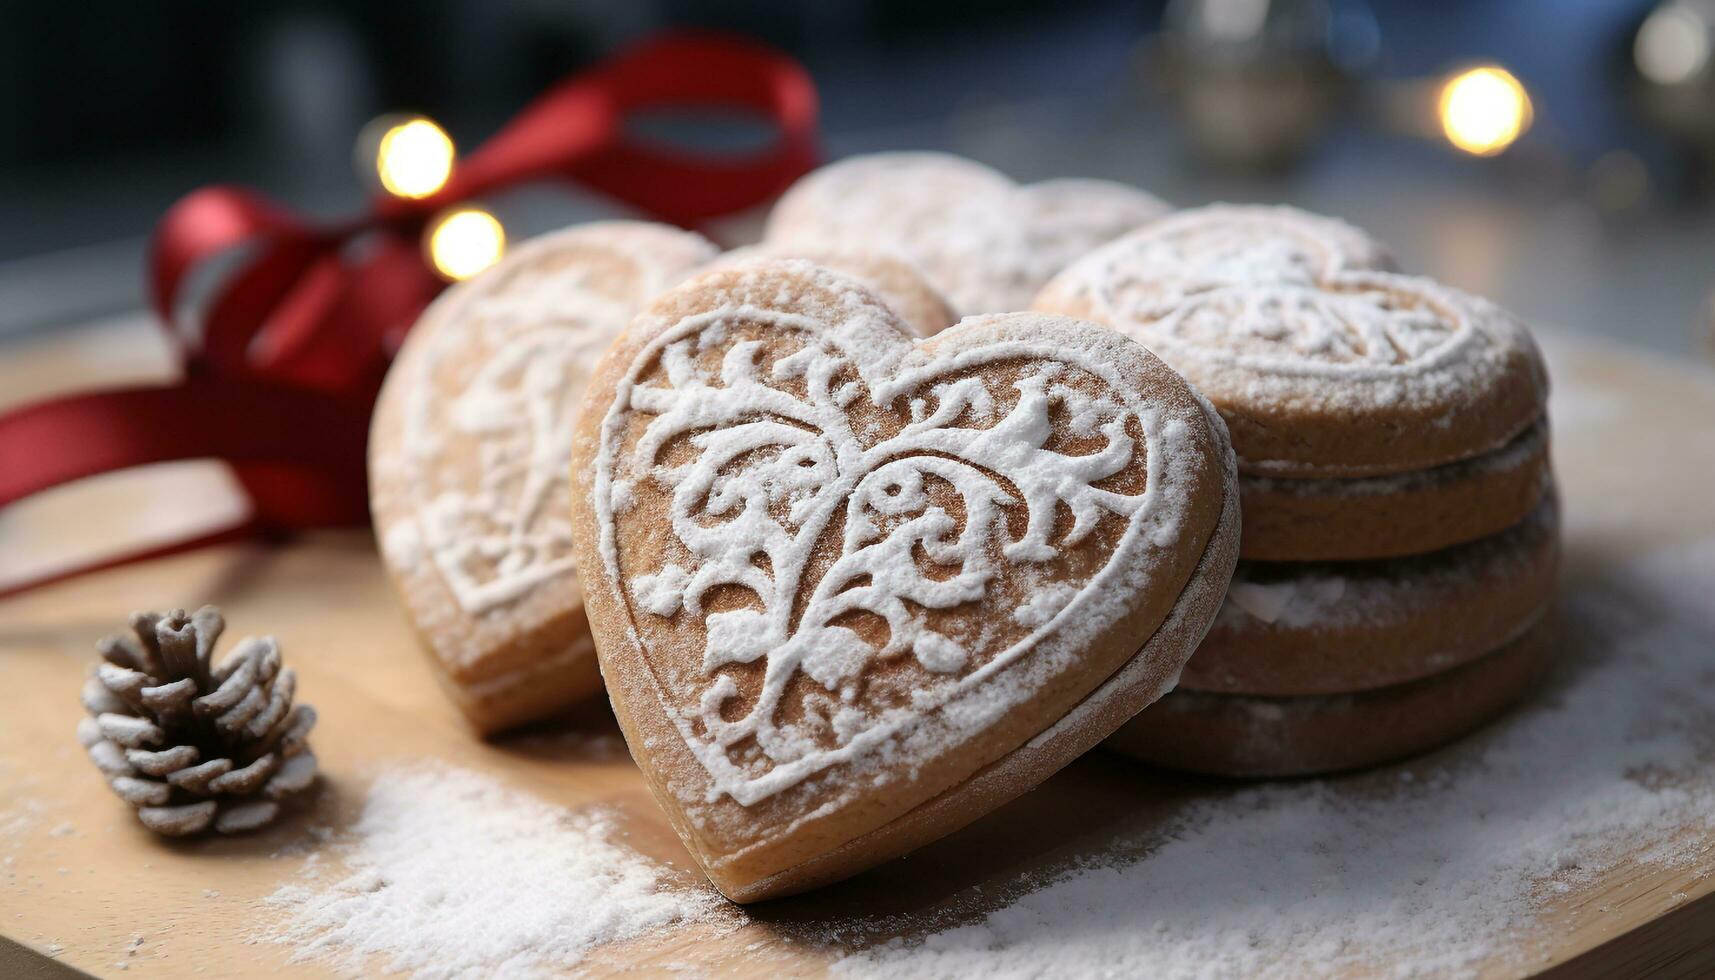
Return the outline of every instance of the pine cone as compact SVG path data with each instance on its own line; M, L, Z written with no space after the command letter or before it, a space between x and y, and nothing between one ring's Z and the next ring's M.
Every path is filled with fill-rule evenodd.
M97 644L103 660L83 687L82 701L90 716L79 721L78 737L115 792L133 806L145 827L167 836L189 835L211 828L221 833L237 833L265 826L279 814L279 800L308 788L316 777L316 761L306 743L316 715L310 706L292 707L296 675L281 666L279 646L273 637L245 638L212 670L211 653L226 623L217 609L207 605L188 618L182 609L166 613L133 613L130 624L134 635L115 634Z

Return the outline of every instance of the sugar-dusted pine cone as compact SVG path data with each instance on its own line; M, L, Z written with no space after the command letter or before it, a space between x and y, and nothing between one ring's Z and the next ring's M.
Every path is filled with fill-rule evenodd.
M132 614L130 635L115 634L97 645L103 659L83 688L82 701L90 716L79 721L78 734L92 760L122 799L136 807L139 820L152 831L173 836L195 834L211 827L221 833L237 833L261 827L277 817L282 799L310 787L316 776L316 761L306 742L316 716L309 706L292 707L296 675L282 667L279 647L274 637L248 638L237 644L218 666L211 666L211 653L225 625L219 610L205 606L189 617L182 611Z

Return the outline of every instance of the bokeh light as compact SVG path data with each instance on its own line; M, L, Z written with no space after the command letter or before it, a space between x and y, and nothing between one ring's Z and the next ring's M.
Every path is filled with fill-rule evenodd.
M1679 85L1693 80L1708 67L1711 55L1711 39L1705 22L1691 11L1675 4L1665 4L1650 14L1639 29L1633 44L1633 56L1639 72L1645 79L1660 85Z
M1501 153L1511 145L1530 127L1533 107L1524 86L1509 72L1496 66L1483 66L1461 72L1447 81L1441 91L1438 108L1442 129L1449 142L1462 151L1480 156L1491 156Z
M445 278L456 281L471 277L490 267L503 256L506 245L505 227L492 214L479 208L462 208L442 215L431 224L426 239L428 256L435 269Z
M387 192L396 196L416 199L432 195L444 186L452 171L455 155L455 147L450 137L440 126L425 118L418 117L391 126L380 139L376 159L377 172L382 185Z

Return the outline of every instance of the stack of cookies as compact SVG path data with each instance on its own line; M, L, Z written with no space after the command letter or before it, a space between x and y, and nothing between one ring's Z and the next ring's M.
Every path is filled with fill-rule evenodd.
M782 198L760 246L722 255L696 234L634 221L592 224L525 243L485 275L452 288L426 312L391 370L372 425L372 503L383 554L439 676L476 729L491 733L605 691L650 789L698 864L729 898L752 902L832 882L942 836L1016 797L1099 743L1163 765L1230 775L1290 775L1362 766L1424 749L1479 724L1527 689L1547 653L1542 626L1559 556L1541 361L1526 331L1492 304L1395 271L1385 249L1356 228L1287 209L1215 207L1177 213L1130 187L1084 180L1021 185L972 162L935 154L886 154L843 162L809 175Z
M486 274L452 288L425 313L391 370L372 425L372 504L384 557L439 676L476 729L493 732L605 690L631 750L662 809L713 883L736 902L771 898L837 880L944 835L1026 791L1098 744L1170 688L1218 613L1239 552L1239 494L1233 453L1216 410L1146 348L1098 324L1027 311L953 319L939 291L895 252L782 243L724 258L691 233L633 221L584 226L525 243Z
M1542 621L1552 596L1558 553L1558 519L1549 460L1544 366L1526 330L1497 306L1426 280L1397 273L1385 250L1363 232L1333 220L1283 208L1214 206L1184 211L1119 238L1072 264L1037 295L1035 308L1102 322L1147 345L1209 397L1228 424L1241 475L1242 558L1218 619L1173 692L1120 730L1109 746L1157 764L1226 775L1282 776L1356 768L1417 752L1478 726L1527 690L1548 652Z
M622 220L587 224L522 243L482 276L453 286L423 314L397 358L377 405L370 445L371 505L385 560L437 676L469 723L484 735L542 718L599 693L601 686L563 507L573 417L592 364L649 300L685 278L761 260L797 258L845 275L872 292L919 337L930 337L969 313L1022 310L1047 278L1078 255L1168 211L1165 203L1119 183L1067 179L1022 186L982 164L941 153L884 153L844 160L807 175L782 199L771 219L766 243L721 254L699 235L655 224Z

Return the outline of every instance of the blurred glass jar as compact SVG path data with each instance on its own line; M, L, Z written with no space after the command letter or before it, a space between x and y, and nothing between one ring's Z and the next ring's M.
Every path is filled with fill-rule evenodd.
M1644 116L1666 129L1704 146L1715 144L1715 0L1667 0L1656 5L1641 23L1633 39L1633 62L1637 75L1639 100Z
M1282 170L1296 163L1322 133L1339 104L1349 78L1375 62L1380 38L1372 14L1355 0L1338 4L1323 0L1172 0L1165 11L1162 34L1155 40L1151 61L1160 82L1185 122L1194 150L1207 162L1239 171Z

